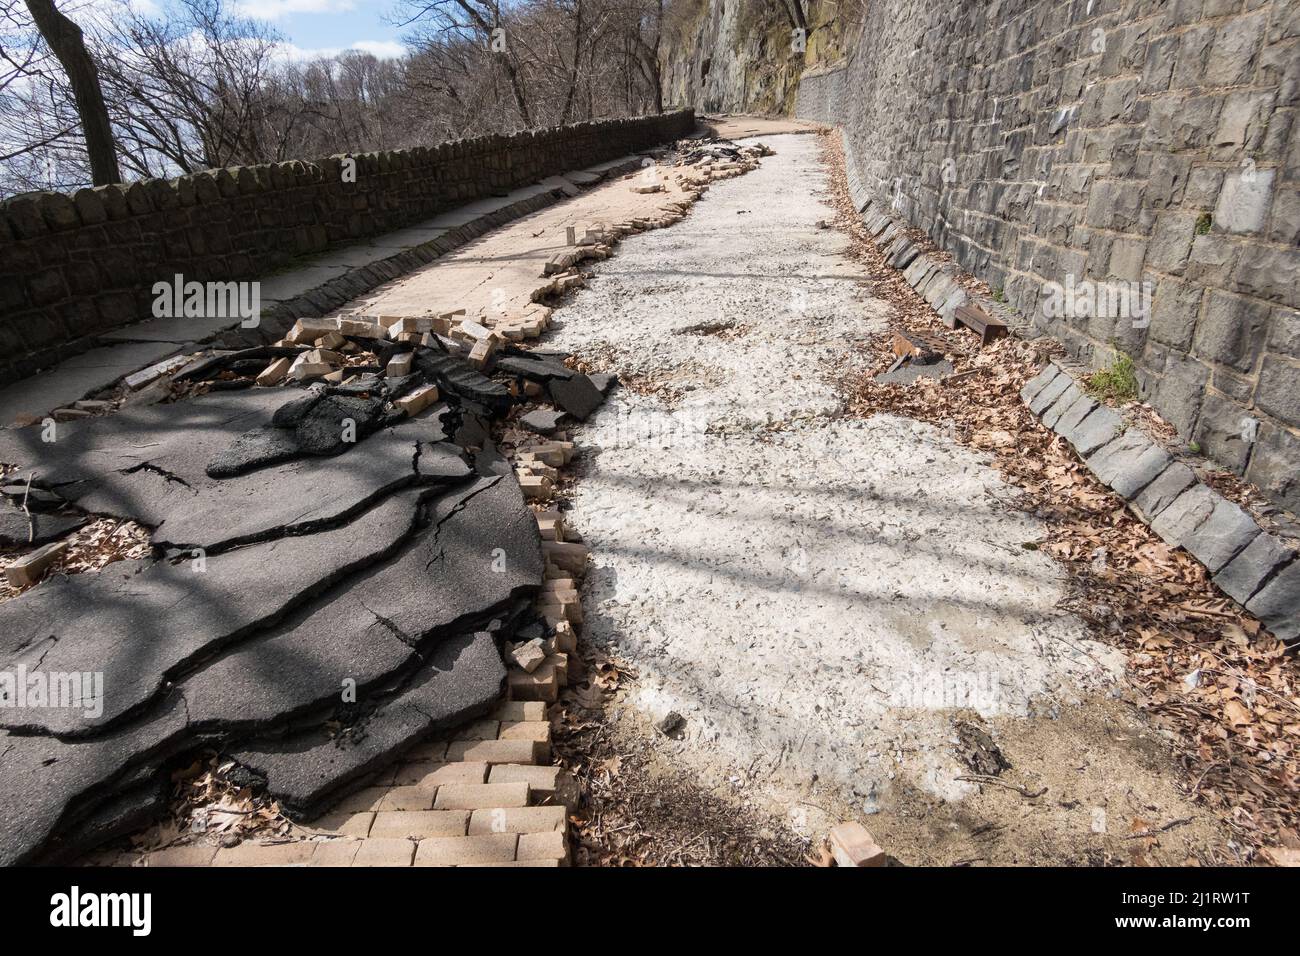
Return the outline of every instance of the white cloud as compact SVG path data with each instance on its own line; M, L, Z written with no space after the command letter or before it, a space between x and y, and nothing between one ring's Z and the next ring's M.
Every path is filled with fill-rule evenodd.
M379 59L395 59L405 55L408 51L402 44L392 41L359 41L346 48L331 47L311 48L304 48L288 42L277 44L277 49L282 56L293 61L308 61L320 58L331 58L349 50L368 53Z
M406 55L407 49L402 43L394 41L377 41L359 41L351 45L351 49L357 50L368 53L379 59L396 59Z
M236 7L242 15L263 20L278 21L294 14L303 13L325 14L355 11L355 0L240 0Z

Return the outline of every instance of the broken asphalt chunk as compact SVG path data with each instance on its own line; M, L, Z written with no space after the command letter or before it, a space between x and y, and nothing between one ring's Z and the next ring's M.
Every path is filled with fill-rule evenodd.
M605 399L604 393L593 384L592 380L585 375L574 373L569 379L555 378L548 381L547 388L552 401L562 410L580 421L584 421L602 405Z

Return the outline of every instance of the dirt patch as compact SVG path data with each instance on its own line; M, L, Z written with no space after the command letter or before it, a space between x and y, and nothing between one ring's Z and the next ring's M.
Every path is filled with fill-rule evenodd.
M668 747L671 739L624 705L616 686L634 675L584 643L580 647L586 673L599 676L565 691L553 720L552 749L558 763L575 777L581 798L578 811L572 815L574 863L585 866L780 866L805 865L810 843L767 815L739 803L729 792L704 789L694 774L676 764ZM612 693L602 693L602 682Z

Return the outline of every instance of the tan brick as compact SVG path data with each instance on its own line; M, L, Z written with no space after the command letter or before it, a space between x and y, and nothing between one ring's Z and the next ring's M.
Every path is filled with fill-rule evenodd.
M546 703L538 701L505 701L500 704L495 714L496 718L502 722L541 721L546 719Z
M553 704L558 698L559 687L554 666L548 662L544 662L531 674L513 669L508 675L508 686L512 699L519 701L542 701Z
M407 786L399 786L386 791L377 809L381 811L413 811L428 810L432 808L437 787L422 784Z
M238 866L245 867L268 866L298 866L307 865L314 855L316 844L311 841L301 841L275 844L261 844L253 842L245 842L235 847L219 849L213 861L214 866Z
M353 867L410 867L414 854L416 844L410 840L393 838L372 838L363 840L352 863Z
M567 825L566 809L560 805L507 808L477 809L470 815L468 833L472 835L487 833L539 833L565 829Z
M470 813L464 810L419 810L415 811L387 811L378 813L371 828L371 838L380 837L423 839L428 837L465 836Z
M453 741L448 748L448 756L450 760L481 761L488 764L536 762L538 747L532 740L482 740L478 741Z
M172 847L147 854L144 858L147 866L154 867L183 867L206 866L211 865L216 853L216 848L212 846L202 845Z
M557 680L561 687L567 686L569 681L568 660L568 656L563 653L557 653L548 657L544 665L549 664L554 668Z
M551 740L551 724L546 721L526 721L522 722L505 722L500 725L499 739L506 740L524 740L549 744Z
M453 741L478 740L488 740L497 739L500 723L497 719L482 719L474 722L458 729L453 736Z
M449 784L480 784L486 781L489 765L483 761L464 761L444 764L420 780L417 785L432 789Z
M831 829L829 839L833 857L839 867L874 867L887 865L886 854L878 846L867 829L859 823L852 821L839 824Z
M523 782L529 785L531 793L535 796L549 796L555 792L557 776L561 771L559 767L509 764L492 766L488 782L494 784Z
M463 809L472 810L482 808L513 807L523 807L529 804L529 789L527 783L508 783L506 784L487 784L445 785L440 787L435 802L435 809Z
M389 791L388 787L368 786L345 797L331 809L333 813L356 813L380 810L380 803Z
M315 843L315 850L309 865L324 867L350 867L361 846L363 841L357 839L345 838L331 840L319 841Z
M432 838L421 841L415 857L415 866L451 866L474 863L495 863L512 862L515 858L517 835L510 833L502 833L460 837Z
M345 836L366 837L375 815L373 812L352 813L342 812L333 812L324 815L310 825L311 829L322 833L339 836Z
M403 754L403 760L407 762L430 761L444 761L447 740L440 739L425 741Z
M419 784L432 774L446 765L444 760L428 760L405 763L399 766L393 780L393 785L401 787Z
M568 862L568 846L566 834L560 830L541 833L528 833L520 835L517 851L517 860L555 860Z

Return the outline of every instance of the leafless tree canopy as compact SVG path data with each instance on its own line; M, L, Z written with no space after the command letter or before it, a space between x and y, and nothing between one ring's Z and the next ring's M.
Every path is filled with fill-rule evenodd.
M306 61L290 56L282 37L263 22L240 15L233 0L163 0L161 15L145 16L119 0L54 0L59 12L79 26L96 69L122 175L127 180L226 166L429 144L453 138L664 110L660 67L663 24L675 0L400 0L395 17L407 41L408 55L387 60L354 50ZM0 196L35 189L70 189L92 182L85 132L70 75L37 31L25 0L0 0Z

